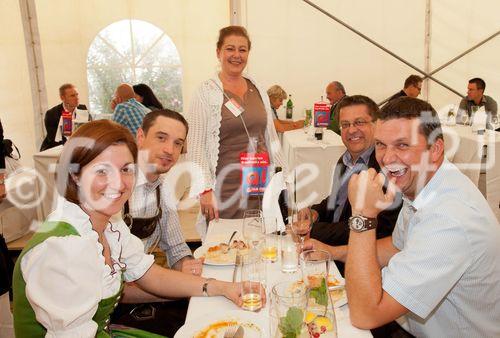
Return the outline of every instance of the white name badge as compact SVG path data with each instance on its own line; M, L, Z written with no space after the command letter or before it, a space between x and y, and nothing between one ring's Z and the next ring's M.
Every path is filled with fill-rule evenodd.
M244 112L244 108L239 105L234 99L229 99L225 104L226 108L228 108L235 117L237 117L242 113Z

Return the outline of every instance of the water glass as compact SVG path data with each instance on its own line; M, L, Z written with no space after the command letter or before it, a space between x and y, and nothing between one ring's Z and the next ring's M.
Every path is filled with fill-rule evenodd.
M289 337L299 337L304 329L304 319L306 314L307 302L307 290L303 283L291 282L281 282L273 286L271 294L270 323L270 337L274 338Z
M255 209L251 209L244 212L243 225L243 236L250 248L258 248L264 238L265 230L262 215L262 211Z
M241 294L243 302L242 308L245 310L254 311L260 310L262 306L262 300L261 295L264 290L261 281L261 275L260 260L256 257L252 255L242 256L241 275Z
M298 268L298 256L299 244L294 241L291 234L286 234L285 236L281 236L281 271L285 273L293 273L297 272Z
M263 243L261 252L261 256L264 261L275 262L277 259L278 246L277 225L277 221L276 217L264 217L265 238Z
M308 332L310 337L327 337L332 338L337 337L337 331L334 311L328 289L327 282L329 271L330 256L328 252L319 250L309 250L301 253L300 258L300 262L303 280L309 291L308 297L307 314L305 320Z

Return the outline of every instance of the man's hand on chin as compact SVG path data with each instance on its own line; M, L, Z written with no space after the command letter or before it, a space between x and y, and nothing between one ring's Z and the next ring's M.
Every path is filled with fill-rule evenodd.
M376 218L381 211L387 208L393 203L396 192L396 187L393 182L390 181L386 192L384 193L383 188L385 181L385 176L381 173L377 173L375 169L371 168L357 174L353 174L349 181L348 190L348 196L352 209L352 214L372 218Z

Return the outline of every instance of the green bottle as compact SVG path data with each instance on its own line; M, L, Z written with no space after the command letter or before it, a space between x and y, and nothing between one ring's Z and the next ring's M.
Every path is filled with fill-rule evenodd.
M286 119L292 119L293 113L293 103L291 97L293 95L289 94L289 97L286 106Z

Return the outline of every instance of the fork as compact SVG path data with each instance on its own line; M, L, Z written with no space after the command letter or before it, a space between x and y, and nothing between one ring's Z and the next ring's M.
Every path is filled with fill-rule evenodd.
M242 326L240 325L233 325L229 327L228 327L224 334L223 338L242 338L243 336L244 330Z

